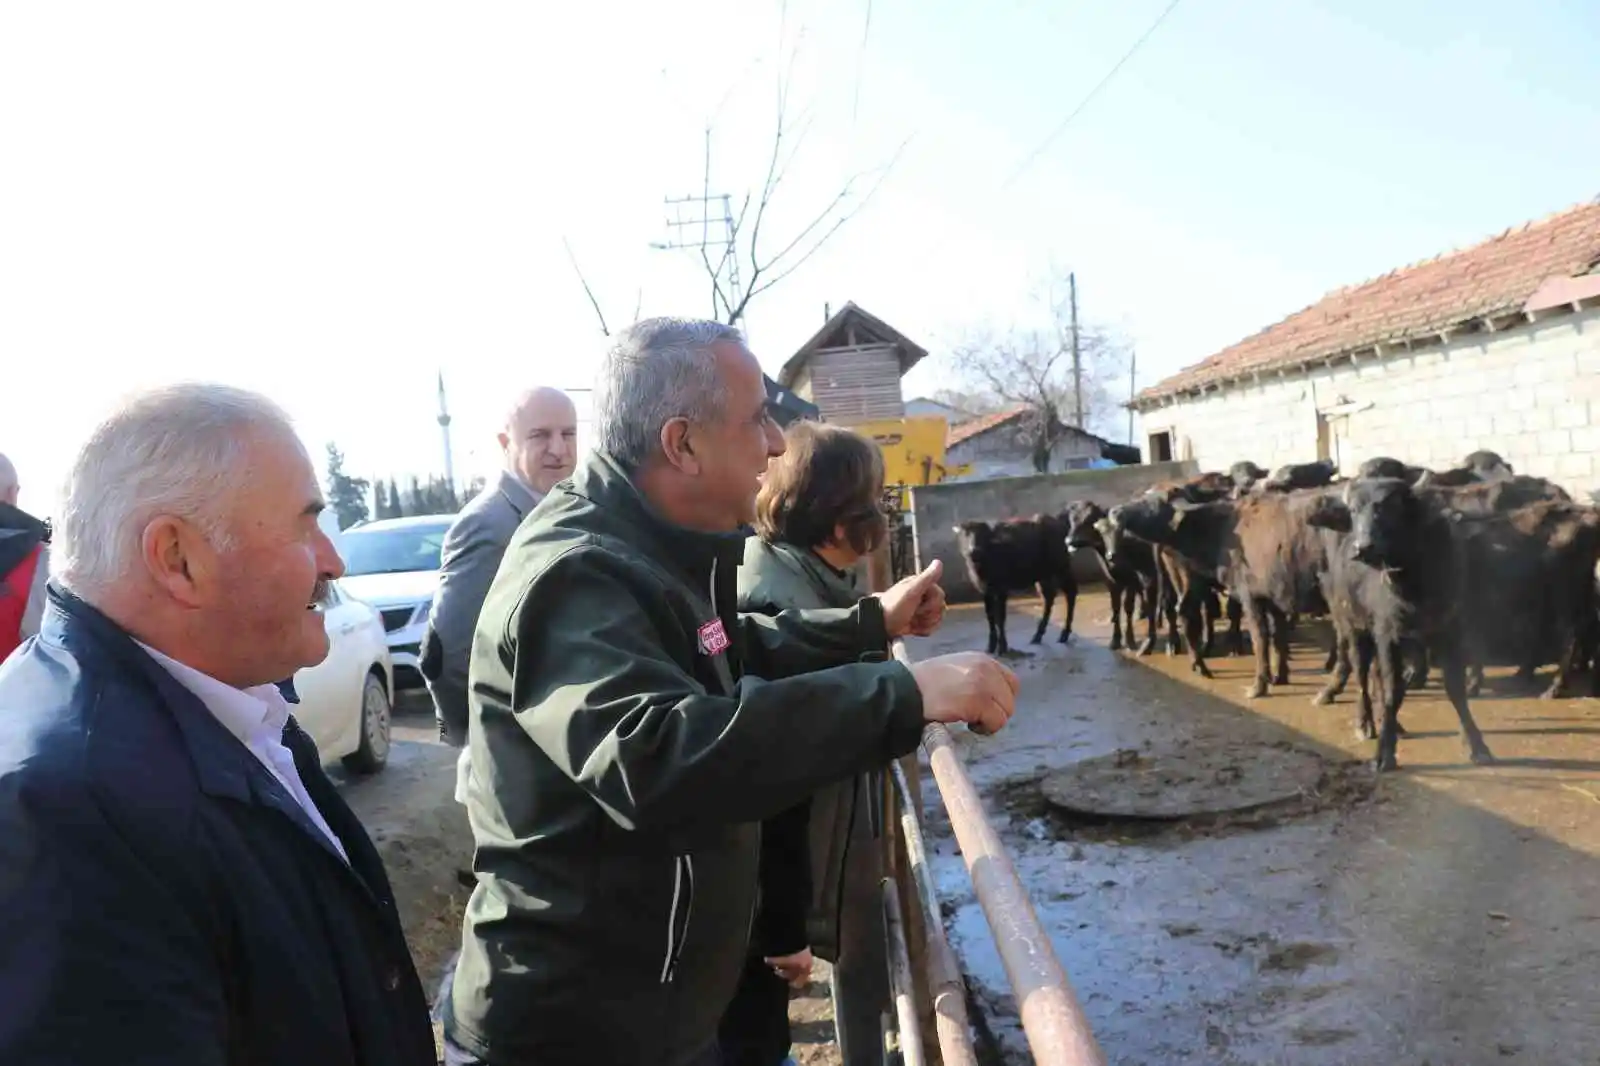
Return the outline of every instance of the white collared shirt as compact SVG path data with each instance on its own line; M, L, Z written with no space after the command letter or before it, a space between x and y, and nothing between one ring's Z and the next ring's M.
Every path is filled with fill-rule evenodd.
M216 719L258 759L348 862L344 848L306 792L290 751L281 741L290 713L289 704L275 685L263 685L241 690L223 683L140 642L135 641L182 685L199 699Z

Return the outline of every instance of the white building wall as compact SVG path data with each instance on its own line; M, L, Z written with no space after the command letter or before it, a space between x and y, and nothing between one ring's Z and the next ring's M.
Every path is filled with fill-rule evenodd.
M1318 459L1318 410L1348 403L1365 407L1348 415L1328 417L1330 455L1348 475L1364 460L1381 455L1436 468L1452 467L1473 450L1488 449L1503 455L1519 472L1550 478L1587 498L1588 489L1600 486L1600 309L1488 334L1473 334L1444 345L1383 359L1272 378L1147 411L1141 417L1141 445L1147 448L1150 433L1171 431L1174 460L1194 458L1202 470L1223 470L1245 458L1266 467Z

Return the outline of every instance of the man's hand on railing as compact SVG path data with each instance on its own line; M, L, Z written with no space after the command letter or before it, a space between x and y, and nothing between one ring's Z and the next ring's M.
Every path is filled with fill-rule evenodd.
M929 722L945 723L964 722L976 732L993 733L1003 727L1014 713L1016 696L1020 683L1015 673L986 654L975 652L959 652L926 659L909 665L922 694L924 719Z
M939 582L943 565L936 559L920 573L903 579L877 595L881 605L888 634L892 639L909 635L928 636L937 629L945 613L946 596Z

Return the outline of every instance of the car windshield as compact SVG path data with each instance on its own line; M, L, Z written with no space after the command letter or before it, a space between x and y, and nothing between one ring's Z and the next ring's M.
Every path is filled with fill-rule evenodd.
M353 576L438 570L441 565L442 543L448 524L436 525L419 525L370 530L352 529L342 535L339 546L344 559L346 576Z

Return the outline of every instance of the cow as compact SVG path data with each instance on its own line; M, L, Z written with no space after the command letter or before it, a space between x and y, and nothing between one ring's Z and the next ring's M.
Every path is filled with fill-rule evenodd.
M1321 488L1330 484L1338 474L1337 465L1331 460L1321 460L1310 463L1290 464L1282 466L1260 485L1261 491L1283 493L1303 489Z
M1067 546L1074 553L1088 553L1100 566L1111 597L1113 631L1109 646L1113 650L1134 646L1135 610L1147 621L1148 635L1140 650L1141 655L1152 654L1157 640L1158 600L1162 590L1154 549L1148 544L1129 538L1119 539L1107 521L1105 509L1092 502L1081 502L1070 505L1066 512L1069 522Z
M1571 497L1564 489L1550 481L1532 476L1512 474L1497 476L1495 480L1479 480L1456 486L1440 485L1425 478L1413 483L1426 498L1437 505L1461 514L1479 516L1496 513L1505 513L1535 502L1571 502ZM1416 648L1414 663L1406 678L1408 688L1420 689L1426 687L1428 668L1426 648ZM1468 665L1468 693L1475 697L1481 689L1483 677L1483 663L1471 661ZM1536 671L1538 663L1524 661L1519 664L1519 678L1530 679Z
M1181 620L1195 618L1195 633L1203 633L1203 645L1189 648L1196 672L1209 676L1202 659L1215 653L1215 620L1224 610L1219 594L1223 591L1210 576L1196 572L1168 548L1154 546L1160 586L1158 601L1168 624L1168 654L1178 654L1183 645L1179 638ZM1231 497L1237 487L1231 475L1208 472L1187 480L1162 483L1148 489L1145 494L1167 501L1200 504ZM1242 611L1237 601L1230 597L1226 606L1231 650L1234 655L1244 654L1244 639L1241 627ZM1129 542L1140 539L1135 535L1119 539ZM1185 620L1184 641L1189 639Z
M1413 466L1389 457L1375 457L1362 462L1357 471L1356 478L1395 478L1404 480L1412 484L1428 472L1425 468Z
M965 522L953 527L969 576L982 594L988 628L987 653L1003 655L1010 653L1005 631L1007 599L1010 593L1031 591L1036 585L1044 602L1043 612L1030 643L1040 645L1047 628L1058 589L1065 596L1065 616L1058 642L1065 643L1070 639L1078 591L1066 542L1068 523L1058 515L1036 515L1029 519L1014 519L991 524L980 521Z
M1233 495L1238 496L1248 493L1255 484L1269 477L1268 471L1249 461L1239 461L1229 468L1228 476L1234 483Z
M1246 696L1256 699L1266 693L1270 684L1288 684L1290 617L1299 613L1327 613L1320 582L1324 539L1307 523L1307 515L1326 492L1314 490L1290 493L1276 493L1198 504L1171 502L1155 494L1112 510L1109 520L1120 529L1170 551L1196 573L1221 585L1240 606L1255 646L1256 676ZM1213 676L1197 653L1191 667L1203 676ZM1197 627L1185 617L1185 636L1194 641ZM1277 656L1275 671L1271 660L1274 650Z
M1415 484L1436 487L1459 487L1478 482L1504 480L1515 476L1514 468L1495 452L1479 450L1469 454L1458 467L1442 471L1427 471Z
M1328 597L1337 618L1351 632L1362 677L1375 665L1385 714L1382 729L1375 729L1368 702L1359 726L1363 736L1377 735L1376 767L1380 772L1397 768L1398 712L1406 690L1400 659L1403 639L1420 639L1440 665L1446 694L1457 714L1468 758L1479 765L1494 761L1468 706L1466 664L1488 641L1521 632L1523 641L1553 641L1563 649L1552 692L1558 690L1583 643L1592 637L1596 608L1595 565L1600 562L1600 510L1568 502L1540 501L1503 513L1468 515L1443 505L1436 496L1415 490L1402 479L1378 478L1351 481L1339 496L1328 498L1307 520L1328 532Z

